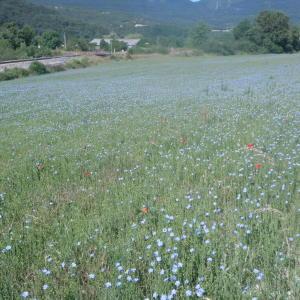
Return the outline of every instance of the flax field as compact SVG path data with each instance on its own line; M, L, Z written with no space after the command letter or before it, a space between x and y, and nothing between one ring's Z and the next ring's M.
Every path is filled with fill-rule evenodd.
M300 55L259 55L226 57L156 57L107 63L93 67L0 83L0 299L205 299L295 300L300 298L300 172Z

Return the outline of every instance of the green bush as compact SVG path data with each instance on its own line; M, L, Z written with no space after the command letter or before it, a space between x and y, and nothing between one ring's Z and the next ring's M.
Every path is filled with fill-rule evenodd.
M42 47L40 48L35 48L34 53L34 57L38 58L39 57L45 57L55 55L53 51L47 48Z
M206 52L208 53L212 53L214 54L227 56L228 55L234 55L235 53L235 51L234 46L226 42L215 40L210 40L204 45L202 49Z
M72 69L85 68L91 65L93 63L88 59L90 58L85 57L81 59L75 59L70 61L65 64L67 65L65 65L67 69Z
M51 66L47 67L48 71L51 73L59 72L64 71L66 70L64 66L62 65L58 65L54 66Z
M49 73L49 72L44 64L41 63L37 61L33 62L32 62L29 68L30 73L34 74L38 74L40 75L44 74Z
M156 46L152 45L154 46L144 47L135 47L130 49L129 52L131 54L149 54L156 53L163 54L167 54L169 53L169 49L166 47L160 46Z
M13 68L11 69L7 69L3 72L0 73L0 81L12 80L13 79L19 78L26 77L30 75L29 71L25 70L26 69L17 68Z
M259 53L260 51L259 47L257 45L250 41L245 39L241 39L234 42L236 51L240 53Z

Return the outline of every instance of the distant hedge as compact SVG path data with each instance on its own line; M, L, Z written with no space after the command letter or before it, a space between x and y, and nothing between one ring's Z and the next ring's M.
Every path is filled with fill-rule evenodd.
M13 79L19 78L26 77L30 75L30 72L27 70L19 68L13 68L11 69L7 69L3 72L0 73L0 81L12 80Z
M65 65L47 66L38 61L35 61L31 63L28 70L20 68L17 68L7 69L3 72L0 72L0 81L5 81L19 78L26 77L32 75L40 75L57 72L64 71L67 69L72 69L85 68L92 65L94 63L89 58L85 57L86 58L79 59L75 59L68 62Z

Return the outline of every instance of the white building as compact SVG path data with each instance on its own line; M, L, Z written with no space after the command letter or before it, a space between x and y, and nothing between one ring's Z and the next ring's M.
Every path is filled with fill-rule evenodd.
M140 39L115 39L118 41L126 43L129 49L134 47L139 43ZM110 45L113 40L114 39L106 39L108 38L100 39L96 38L91 41L90 40L90 44L92 44L96 45L97 48L101 48L100 47L101 40L103 40Z

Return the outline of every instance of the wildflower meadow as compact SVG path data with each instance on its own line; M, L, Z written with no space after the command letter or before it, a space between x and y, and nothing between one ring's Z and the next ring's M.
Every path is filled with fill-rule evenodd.
M252 299L300 299L300 185L300 56L296 54L223 57L159 57L107 63L94 67L0 83L0 299Z

